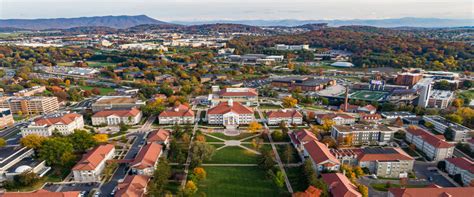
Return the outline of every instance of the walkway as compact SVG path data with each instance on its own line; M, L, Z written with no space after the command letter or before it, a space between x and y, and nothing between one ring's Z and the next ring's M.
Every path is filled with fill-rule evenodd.
M194 125L190 142L188 149L188 156L186 160L185 167L184 171L185 175L184 177L187 177L189 172L189 166L191 162L192 156L191 151L193 144L194 139L195 137L196 131L198 128L198 124L200 120L201 112L203 110L198 110L197 112L197 116L195 121L195 125ZM187 178L185 178L181 183L181 187L182 185L183 189L186 183Z

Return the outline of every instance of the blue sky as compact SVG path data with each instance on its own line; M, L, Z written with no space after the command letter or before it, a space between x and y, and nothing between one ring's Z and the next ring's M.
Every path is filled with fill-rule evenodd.
M156 19L168 21L179 20L193 21L200 20L217 20L272 19L375 19L409 17L461 18L474 20L474 0L0 0L0 18L4 19L15 18L46 18L92 16L115 15L136 15L145 14Z

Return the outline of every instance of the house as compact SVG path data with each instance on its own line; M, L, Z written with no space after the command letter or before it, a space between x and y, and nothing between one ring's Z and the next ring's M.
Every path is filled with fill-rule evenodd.
M170 132L170 131L163 129L159 128L161 129L155 130L149 133L147 139L147 143L156 143L165 145L165 146L169 144Z
M84 127L84 123L83 116L79 114L75 113L63 112L65 113L58 113L46 115L33 121L26 127L21 129L21 133L23 137L33 134L46 137L51 136L53 132L57 132L63 135L68 135L73 133L77 129L81 129Z
M315 140L314 140L307 143L303 144L303 148L304 148L303 154L306 159L311 159L311 161L315 170L319 172L324 171L335 171L339 170L340 164L339 160L336 159L330 152L327 146L324 144Z
M74 179L74 181L81 182L99 182L101 174L105 167L106 161L112 159L115 154L115 149L114 145L110 144L104 144L106 145L101 145L87 152L76 165L72 168Z
M281 123L282 122L284 122L288 124L294 124L298 125L303 123L303 115L299 112L296 110L292 110L282 109L284 110L272 111L267 112L267 121L268 125L277 125Z
M0 193L0 196L3 197L81 197L81 192L79 191L75 191L57 192L53 192L43 189L41 189L36 191L30 192L10 192Z
M115 194L115 197L144 197L147 191L147 186L150 179L150 177L143 175L128 175L123 181L123 182L118 183L117 188L117 190Z
M388 197L409 197L407 196L413 197L417 196L442 197L460 197L473 196L469 194L474 194L474 187L449 187L445 188L435 185L433 186L429 186L425 188L390 188L388 191Z
M133 173L137 174L142 175L152 176L161 155L163 146L157 143L149 143L141 148L138 154L131 164L130 165L130 169L131 167Z
M470 139L471 139L471 133L474 132L470 129L464 126L450 121L440 116L435 115L437 116L423 116L423 120L430 123L434 125L434 130L442 134L444 134L449 128L452 132L452 135L453 141L458 141L456 142L462 141L466 141Z
M316 122L321 125L325 123L323 122L326 120L330 120L334 121L334 124L337 125L354 124L356 120L355 118L347 114L341 113L329 113L327 114L320 114L316 115Z
M15 122L12 114L10 109L8 108L0 108L0 129L2 129L6 127L13 126Z
M194 113L188 106L182 104L178 106L168 110L161 112L158 117L159 121L159 124L194 124L195 120Z
M405 131L407 131L405 137L406 141L410 143L415 145L417 149L421 150L428 158L434 161L440 161L450 157L453 155L454 145L447 142L443 138L434 135L429 132L417 127L410 127Z
M142 113L139 109L135 108L131 108L133 109L115 110L106 110L95 113L92 117L92 124L95 125L120 125L118 124L134 125L139 123L142 117Z
M296 192L292 194L292 197L319 197L321 195L322 191L319 189L311 185L303 192Z
M245 106L238 102L234 102L231 98L226 102L222 102L218 104L218 105L214 107L209 109L207 113L207 119L209 124L218 124L223 125L227 127L235 127L244 124L244 125L248 124L254 120L254 112L250 107Z
M304 149L303 145L309 142L317 140L317 137L310 131L306 129L301 129L301 130L293 132L288 133L288 134L290 137L291 142L300 154L301 153L305 150Z
M40 177L43 177L51 168L46 165L45 161L34 158L34 150L26 147L19 147L9 146L7 147L0 148L0 183L9 180L13 180L15 176L20 174L26 171L31 171L35 173Z
M354 125L333 125L331 131L331 136L336 140L338 144L350 142L351 143L346 145L354 145L375 144L382 145L386 144L393 139L393 136L396 130L393 130L384 125L372 124L373 125L356 124Z
M328 189L332 196L337 197L362 197L362 193L361 195L357 190L357 187L352 183L350 181L344 174L340 173L327 173L321 175L323 180L327 185Z
M449 158L445 159L446 163L446 170L449 174L453 176L457 174L459 174L461 177L462 182L464 186L472 186L474 178L474 162L464 157L458 157L454 158Z

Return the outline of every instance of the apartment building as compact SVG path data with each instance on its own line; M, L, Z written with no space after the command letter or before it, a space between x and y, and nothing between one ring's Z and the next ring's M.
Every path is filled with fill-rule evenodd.
M368 125L356 124L351 126L345 125L333 125L331 131L331 135L339 144L344 143L346 138L351 138L349 145L382 145L386 144L393 139L393 136L396 131L391 129L384 125L380 125L376 124Z
M222 102L218 104L218 105L214 107L209 109L207 113L207 119L209 124L218 124L223 125L227 127L235 127L239 125L245 124L249 124L250 122L254 121L254 112L250 107L245 106L238 102L235 102L231 99L226 102Z
M474 132L470 129L462 125L449 121L444 118L440 116L423 116L423 120L430 123L434 125L434 130L442 134L444 134L448 128L452 130L453 132L453 141L466 141L470 139L471 139L471 133Z
M57 97L2 97L0 100L0 108L9 108L13 114L32 114L34 115L39 114L45 114L54 112L59 109L59 105Z
M461 177L462 182L464 186L472 186L474 178L474 162L464 157L458 157L454 158L448 158L444 161L446 161L446 170L449 174L455 176L453 175L459 174Z
M332 79L326 78L320 78L298 77L286 77L284 78L274 79L271 83L272 87L282 89L292 90L299 89L303 91L319 91L324 89L327 87L336 85L336 81Z
M115 154L115 149L114 145L110 144L101 145L91 150L83 156L81 160L72 168L74 179L74 181L81 182L99 182L101 174L105 167L106 161L112 159Z
M453 91L439 90L432 90L428 102L428 107L435 108L444 109L448 107L454 99L454 93Z
M33 95L38 94L43 92L47 89L46 88L45 86L35 86L30 88L29 88L19 91L15 93L12 94L15 96L20 97L24 97L35 96Z
M119 182L117 186L117 190L114 196L117 197L144 197L147 192L147 186L150 179L150 177L142 175L129 175L122 181L124 182Z
M329 113L327 114L320 114L316 115L316 122L321 125L324 124L325 120L330 120L334 121L334 124L337 125L355 124L356 118L347 114L341 113Z
M305 159L310 159L312 163L315 170L319 172L324 171L338 171L340 167L340 163L330 152L327 146L324 144L315 140L303 144L303 154Z
M163 151L163 146L157 143L152 142L146 145L141 148L136 157L130 165L130 167L133 173L140 175L152 176L155 169L159 161L159 157L160 157Z
M96 101L91 105L93 113L94 112L95 112L114 109L114 110L118 109L122 110L123 109L130 109L134 107L138 108L145 105L146 104L145 102L131 96L103 96Z
M118 125L122 123L126 124L127 125L134 125L139 123L142 117L142 113L139 109L135 108L130 108L132 109L120 110L106 110L95 113L92 117L92 124L95 125Z
M53 132L57 132L63 135L68 135L73 133L77 129L81 129L84 127L84 123L83 116L79 114L75 113L64 112L62 113L58 113L46 115L40 118L36 119L32 122L26 127L21 129L21 133L23 137L29 135L34 134L47 137L53 135Z
M282 109L284 110L272 111L267 112L267 121L268 125L277 125L281 123L281 122L285 122L287 124L294 124L299 125L303 123L303 115L299 112L296 110Z
M405 197L409 196L413 197L416 196L445 197L462 197L471 196L473 195L469 195L474 193L474 187L448 187L444 188L440 186L436 185L430 185L424 188L390 188L388 191L388 197Z
M13 116L10 109L8 108L0 108L0 129L14 125L15 121L14 122Z
M194 124L195 120L195 116L194 112L190 108L182 104L178 106L171 109L166 110L160 113L158 117L159 123L160 124Z
M454 145L449 143L445 141L443 137L436 136L427 131L420 128L408 128L406 133L405 138L408 142L415 145L417 149L421 150L430 159L434 161L438 161L443 160L452 156L454 149Z
M399 73L395 79L395 83L396 85L400 85L413 86L414 85L423 78L423 75L420 73L412 73L407 72L403 73Z

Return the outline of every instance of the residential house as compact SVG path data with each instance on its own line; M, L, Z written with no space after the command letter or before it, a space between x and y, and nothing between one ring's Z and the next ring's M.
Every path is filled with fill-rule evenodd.
M315 140L314 140L307 143L303 144L303 148L304 148L303 154L306 159L310 159L316 171L320 172L323 171L338 171L340 166L340 162L331 154L327 146L324 144Z
M166 110L160 113L158 117L159 121L159 124L194 124L195 120L194 113L190 108L185 105L180 105L178 106L168 110Z
M100 177L106 165L106 161L112 159L115 154L115 148L113 144L104 144L106 145L101 145L87 152L81 159L72 169L73 173L74 181L81 182L100 182Z
M284 110L272 111L267 112L267 121L268 125L277 125L281 123L282 122L284 122L288 124L294 124L299 125L303 123L303 115L299 112L296 110L292 110L282 109Z
M153 142L146 145L141 148L138 154L131 164L130 165L130 169L131 167L133 173L137 174L142 175L152 176L155 169L159 161L159 157L161 156L163 147L162 145Z
M332 196L337 197L362 197L362 194L357 191L357 187L343 174L341 173L327 173L321 175L324 182L325 182L328 187L328 189Z
M73 133L77 129L81 129L84 127L84 123L83 116L79 114L75 113L64 112L62 113L50 114L37 119L32 122L26 127L21 129L21 133L23 137L29 135L34 134L47 137L53 135L54 132L57 132L63 135L68 135Z
M472 186L474 178L474 162L464 157L458 157L454 158L449 158L445 159L446 163L446 170L449 174L455 176L453 175L459 174L461 177L462 182L464 186Z
M143 175L127 175L123 181L124 182L119 182L117 186L117 190L114 196L117 197L141 197L146 196L148 182L150 181L150 177Z
M142 113L139 109L135 108L131 108L133 109L115 110L108 110L100 111L96 113L92 116L92 124L95 125L120 125L118 124L134 125L139 123L142 117Z
M442 137L436 136L427 131L417 127L408 128L405 136L406 141L410 143L415 145L417 149L421 150L428 158L434 161L440 161L450 157L453 155L454 145L447 142Z

